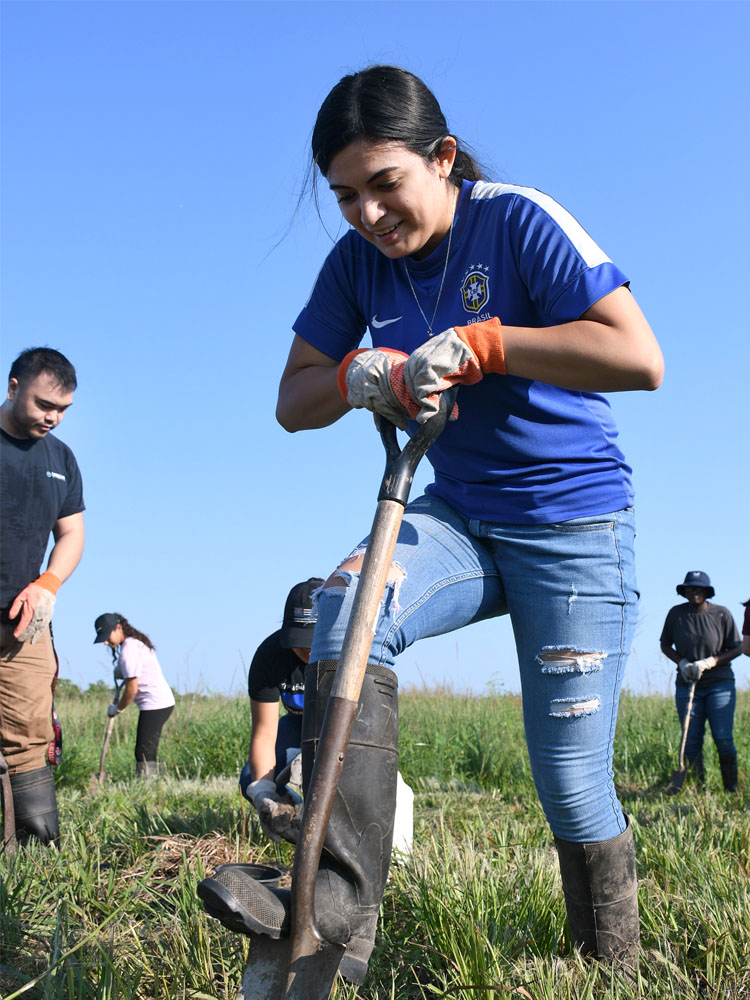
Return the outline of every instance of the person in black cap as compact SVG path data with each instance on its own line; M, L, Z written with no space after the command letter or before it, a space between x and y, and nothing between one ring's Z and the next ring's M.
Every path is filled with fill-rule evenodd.
M729 663L742 652L740 634L728 608L709 602L715 592L708 575L702 571L690 571L676 590L687 602L673 607L668 612L660 640L662 653L677 665L676 686L676 707L682 727L692 698L685 751L686 764L700 784L704 782L703 744L705 725L707 719L718 753L723 785L726 790L735 791L737 787L737 756L733 736L736 696L734 674Z
M136 774L143 779L158 776L157 753L163 726L172 712L175 704L174 695L162 672L153 644L148 636L133 627L124 616L116 613L104 613L96 619L94 625L96 633L94 643L103 643L111 648L116 680L123 680L123 689L118 701L108 706L108 717L119 714L134 701L139 710L139 716L135 747Z
M289 811L278 806L293 807L299 804L299 797L282 785L277 785L277 778L300 752L304 690L304 672L309 656L316 616L312 598L313 592L324 583L322 578L311 578L294 586L286 599L282 627L267 637L258 648L251 663L248 675L248 692L251 703L252 731L247 760L240 774L239 783L242 794L258 811L261 828L274 842L294 837ZM279 718L279 700L287 713Z

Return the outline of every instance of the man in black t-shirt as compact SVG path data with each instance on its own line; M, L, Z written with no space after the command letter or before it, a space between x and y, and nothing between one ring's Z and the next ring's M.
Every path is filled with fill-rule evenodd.
M55 842L59 835L54 782L48 763L56 763L52 710L52 693L57 670L50 625L57 589L72 573L80 560L84 540L82 483L73 451L51 434L72 402L77 382L74 368L61 353L48 348L33 348L21 353L10 369L7 397L0 408L0 459L2 463L0 507L0 748L11 781L17 839L22 842L34 836L44 843ZM39 575L51 532L55 541L45 571Z
M735 680L730 662L742 652L740 635L729 609L709 601L715 592L707 573L700 571L690 571L676 590L687 602L670 608L660 638L661 651L677 665L676 686L676 705L680 722L683 727L689 708L690 716L685 747L685 761L700 783L704 779L703 746L705 724L708 719L717 748L724 789L734 791L737 786L737 758L733 735L734 714L736 702Z
M276 778L300 751L304 685L304 670L309 658L316 615L313 606L312 593L323 584L323 578L311 578L292 587L286 601L282 627L264 640L255 653L248 673L248 693L251 701L252 731L247 761L241 772L239 782L242 793L257 809L263 831L277 843L282 835L287 839L293 839L290 823L291 814L288 808L299 803L288 789L277 787ZM286 714L279 718L279 701L286 708Z

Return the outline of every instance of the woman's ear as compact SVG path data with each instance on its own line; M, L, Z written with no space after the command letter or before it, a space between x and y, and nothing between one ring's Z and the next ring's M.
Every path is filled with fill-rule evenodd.
M455 138L449 135L444 138L436 155L437 166L439 174L444 179L449 177L452 171L456 156L457 148L457 142Z

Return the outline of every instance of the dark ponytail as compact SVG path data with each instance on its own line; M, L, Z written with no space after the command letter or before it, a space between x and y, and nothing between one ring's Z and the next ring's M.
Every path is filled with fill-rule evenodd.
M319 110L312 136L312 157L321 172L326 177L334 156L356 139L366 139L373 142L398 142L430 163L435 159L446 136L452 135L438 101L430 90L418 77L403 69L391 66L374 66L342 78L329 93ZM457 187L464 180L478 180L483 178L482 170L473 157L456 139L458 146L450 180Z
M153 651L155 648L148 636L133 627L124 616L116 613L119 623L122 627L125 638L134 638L140 641L148 648ZM112 647L111 651L113 662L116 662L119 652L117 647Z

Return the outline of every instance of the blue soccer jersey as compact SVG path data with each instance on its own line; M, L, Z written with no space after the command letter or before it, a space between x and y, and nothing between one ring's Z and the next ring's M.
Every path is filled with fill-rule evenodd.
M435 483L427 489L469 517L503 523L542 523L622 509L633 502L630 471L617 444L617 431L607 399L596 393L573 391L515 376L490 374L477 384L458 389L459 420L450 423L427 455L435 471ZM548 196L528 187L481 182L463 182L455 217L449 260L433 326L435 332L497 316L505 325L541 328L572 321L627 280L570 214ZM297 335L337 361L358 346L368 326L374 346L395 348L409 354L429 336L415 294L426 317L432 317L443 277L448 237L424 260L390 259L352 230L338 242L325 261L308 302L293 326ZM408 266L413 292L404 269Z

